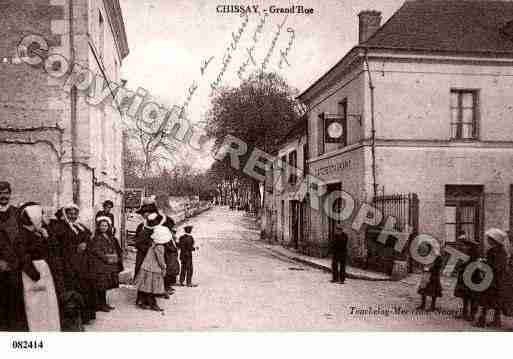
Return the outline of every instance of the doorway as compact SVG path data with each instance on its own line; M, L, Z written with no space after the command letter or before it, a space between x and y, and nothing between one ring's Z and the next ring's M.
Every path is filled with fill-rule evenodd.
M291 244L294 249L298 249L299 234L298 236L299 222L299 202L297 201L292 201L290 202L291 210L290 227L291 238Z
M335 226L336 226L338 222L336 219L332 218L329 216L327 216L328 226L328 238L329 244L333 239L335 231ZM328 184L327 189L326 196L330 194L331 192L336 191L340 191L341 189L341 183L337 183L333 184ZM339 196L333 203L333 213L339 213L342 208L342 200Z
M480 243L483 233L483 211L484 205L483 186L473 185L447 185L445 188L445 235L446 243L453 243L457 245L459 234L464 232L468 237Z
M281 200L281 239L281 243L283 243L285 238L285 201L283 200Z

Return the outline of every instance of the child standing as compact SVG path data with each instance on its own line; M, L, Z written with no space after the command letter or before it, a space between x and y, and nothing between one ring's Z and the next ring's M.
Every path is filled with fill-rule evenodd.
M94 280L97 294L97 311L108 312L116 308L107 303L107 291L119 287L119 274L122 270L122 251L117 241L112 235L112 223L110 218L106 216L100 216L96 218L96 230L94 236L89 244L90 264L91 274Z
M419 287L418 292L421 296L421 305L416 309L422 310L426 309L426 299L429 295L431 298L431 305L429 311L436 311L436 301L438 297L442 297L441 273L443 268L444 261L441 253L440 246L436 244L430 245L429 246L433 252L434 256L434 260L430 267L426 267L424 270L425 272L424 274L428 276L428 280Z
M194 247L194 239L191 234L193 226L189 225L184 227L185 233L179 238L179 242L178 246L180 250L180 259L181 263L180 278L180 284L182 287L185 279L188 287L195 287L198 285L192 284L193 267L192 256L192 252L198 249Z
M144 309L149 309L157 311L164 311L157 304L156 296L161 296L165 294L164 279L166 272L165 250L164 245L170 241L172 237L170 230L166 227L162 226L158 226L153 229L153 233L151 234L152 244L146 255L136 278L136 285L141 295L141 307Z

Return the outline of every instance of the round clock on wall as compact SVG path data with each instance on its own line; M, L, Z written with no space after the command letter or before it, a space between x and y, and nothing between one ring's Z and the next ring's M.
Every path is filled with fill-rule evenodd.
M331 122L333 123L329 124L327 131L330 138L337 139L341 137L343 133L343 126L338 122Z

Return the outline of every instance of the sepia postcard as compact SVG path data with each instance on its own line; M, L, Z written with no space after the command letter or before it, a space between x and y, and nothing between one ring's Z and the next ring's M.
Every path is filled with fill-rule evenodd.
M205 0L0 0L0 327L7 351L43 351L55 332L296 332L300 341L302 332L512 332L513 324L513 2L505 0L271 0L228 2Z

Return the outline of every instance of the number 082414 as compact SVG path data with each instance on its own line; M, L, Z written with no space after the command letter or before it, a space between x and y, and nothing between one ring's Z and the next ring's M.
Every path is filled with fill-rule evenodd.
M30 341L22 340L13 340L11 345L13 349L30 350L44 349L44 344L42 340L34 340Z

